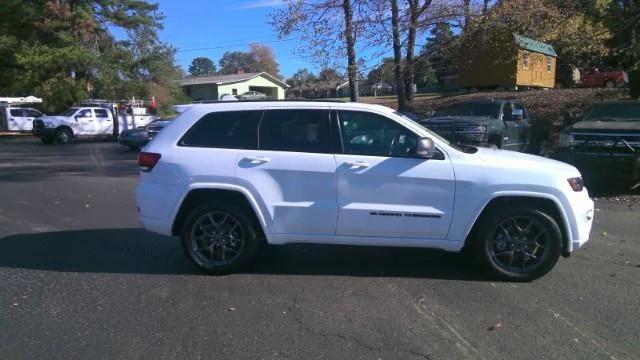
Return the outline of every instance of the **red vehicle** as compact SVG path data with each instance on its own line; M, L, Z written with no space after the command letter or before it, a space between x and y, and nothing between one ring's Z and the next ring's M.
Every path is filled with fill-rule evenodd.
M590 72L581 74L581 79L580 86L585 87L608 87L606 88L622 87L628 84L628 76L626 72L622 71L601 71L596 68Z

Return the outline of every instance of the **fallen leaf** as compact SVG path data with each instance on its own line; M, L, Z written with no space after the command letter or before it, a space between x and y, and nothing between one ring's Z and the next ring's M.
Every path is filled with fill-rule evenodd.
M492 331L497 330L502 328L504 326L499 322L494 325L490 326L487 330L488 331Z
M237 309L234 307L230 307L229 306L228 311L234 311Z

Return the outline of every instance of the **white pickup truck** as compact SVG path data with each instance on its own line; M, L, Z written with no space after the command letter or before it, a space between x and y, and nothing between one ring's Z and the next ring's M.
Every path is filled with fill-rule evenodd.
M117 137L122 131L139 127L144 126L157 119L157 116L144 113L137 108L129 112L118 111L116 106L112 105L108 106L81 106L73 107L58 115L54 116L44 116L33 121L33 134L40 138L44 144L49 144L54 143L65 144L76 138L92 137L105 138Z

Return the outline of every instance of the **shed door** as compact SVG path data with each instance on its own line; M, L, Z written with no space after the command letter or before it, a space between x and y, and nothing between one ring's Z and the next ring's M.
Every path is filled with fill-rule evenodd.
M544 56L537 54L532 54L532 78L533 76L532 83L534 85L543 85L544 58Z

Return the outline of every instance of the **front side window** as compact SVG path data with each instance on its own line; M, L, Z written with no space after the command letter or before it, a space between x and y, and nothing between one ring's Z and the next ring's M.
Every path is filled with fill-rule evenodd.
M101 118L107 118L109 117L107 111L108 110L102 109L94 109L94 110L96 117Z
M42 113L39 112L35 110L29 109L30 110L26 110L28 114L29 117L34 117L34 118L42 116Z
M372 156L399 157L409 157L414 155L418 139L417 135L401 125L392 120L382 116L372 113L352 111L339 111L338 115L344 154Z
M216 112L210 113L201 118L184 136L179 144L180 146L197 147L223 148L236 149L257 149L257 128L263 111L234 111L232 112Z
M291 151L296 152L325 153L332 153L333 149L330 132L329 113L327 110L295 110L267 110L264 115L260 124L259 135L259 146L261 150Z
M547 71L550 73L552 70L552 59L551 57L547 57Z
M92 109L82 109L77 115L77 116L87 118L89 118L93 116L91 110Z

